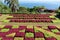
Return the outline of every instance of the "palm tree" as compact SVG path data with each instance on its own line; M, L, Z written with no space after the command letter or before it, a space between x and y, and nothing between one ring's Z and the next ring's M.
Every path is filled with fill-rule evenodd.
M19 9L18 0L5 0L5 1L10 8L11 8L12 12L17 12Z

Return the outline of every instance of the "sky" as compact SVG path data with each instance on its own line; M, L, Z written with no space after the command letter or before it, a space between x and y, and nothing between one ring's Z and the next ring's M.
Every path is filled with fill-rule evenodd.
M51 4L58 6L56 7L60 6L60 0L19 0L17 1L21 4L22 3L42 3L46 4L47 7L48 5L47 4L53 5ZM4 2L4 0L0 0L0 1ZM51 6L49 6L49 7L50 7Z
M29 3L33 2L34 3L39 2L48 3L52 3L57 4L55 3L60 3L60 0L17 0L20 2L24 2L28 3L29 1ZM0 0L1 1L3 2L5 0Z
M51 3L60 3L60 0L17 0L20 2L31 2L29 3L34 2L43 2L48 3L46 2ZM1 1L3 2L5 0L0 0Z
M18 1L25 2L60 2L60 0L20 0Z

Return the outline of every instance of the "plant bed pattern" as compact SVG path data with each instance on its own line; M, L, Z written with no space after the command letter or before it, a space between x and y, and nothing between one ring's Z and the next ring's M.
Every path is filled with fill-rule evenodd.
M28 25L30 26L21 25L23 26L19 25L21 26L15 25L0 25L1 26L0 29L0 40L60 40L58 39L53 36L49 35L49 31L50 32L51 32L57 35L60 35L60 28L58 28L55 26L48 26L44 27L40 26L34 26ZM44 32L42 32L42 31L35 28L35 27L40 28L48 32L48 33Z
M6 20L8 21L9 19L9 22L48 22L49 23L53 21L51 20L56 20L56 18L51 18L51 16L50 18L51 14L10 14L9 16L14 16L10 18L10 17L7 18Z

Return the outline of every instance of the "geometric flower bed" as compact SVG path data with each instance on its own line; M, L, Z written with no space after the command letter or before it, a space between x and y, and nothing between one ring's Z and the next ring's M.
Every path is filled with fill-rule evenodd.
M0 31L0 40L59 40L55 37L50 35L49 34L50 31L51 32L57 35L60 35L59 31L60 33L60 29L55 26L46 26L46 28L41 26L37 26L36 25L37 29L36 27L35 29L35 26L34 26L28 25L30 26L26 26L22 25L24 26L19 25L21 26L15 25L0 25L1 26ZM43 30L44 30L48 32L48 33L41 31L42 28ZM41 28L41 29L39 29L38 31L37 27L38 28Z
M12 14L14 15L6 16L7 19L4 18L2 21L0 20L3 24L1 25L0 26L0 40L60 40L60 28L57 28L57 26L51 25L46 24L49 26L42 26L38 25L40 26L30 25L25 25L27 26L23 25L14 25L12 22L48 22L50 23L52 20L55 20L55 17L50 15L50 14L45 15L47 14L23 14L25 15L21 14ZM13 25L8 25L8 23L10 23L11 21L12 24ZM2 25L5 24L6 21L7 25ZM2 15L2 17L3 17L3 16ZM5 16L4 15L4 17L5 17ZM50 17L49 18L49 16L50 16Z
M52 18L48 17L52 15L48 14L23 14L25 15L21 14L13 14L9 15L14 17L9 17L5 20L3 21L6 22L50 22L48 23L53 22L51 21L56 19L54 18Z

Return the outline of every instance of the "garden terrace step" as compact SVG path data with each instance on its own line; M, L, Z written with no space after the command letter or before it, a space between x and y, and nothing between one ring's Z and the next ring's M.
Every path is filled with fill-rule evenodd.
M19 19L17 20L22 19L48 19L55 20L55 18L51 18L39 17L23 17L17 18L19 17L15 18L17 17L13 18L6 18L10 20L11 19Z
M18 17L38 17L36 18L41 17L49 17L51 15L45 14L36 14L38 15L34 14L25 14L27 15L19 14L13 14L15 15L11 15L9 16Z
M12 20L11 18L10 22L52 22L52 20L50 19L37 19L33 20L29 19L25 20L27 19L23 20L25 19L22 20L18 19L20 20L14 19Z
M34 16L32 15L39 16L43 16L41 15L46 16L50 16L52 14L9 14L13 16L19 15L22 16L32 16L30 15Z

